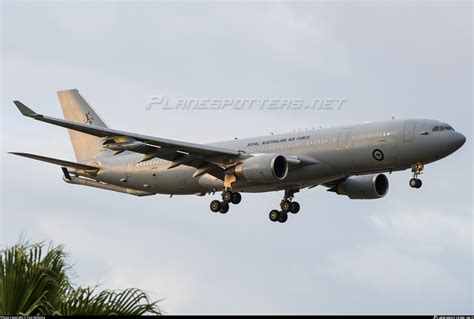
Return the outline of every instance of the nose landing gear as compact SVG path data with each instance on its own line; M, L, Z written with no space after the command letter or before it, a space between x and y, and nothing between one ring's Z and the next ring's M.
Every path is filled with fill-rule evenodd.
M229 209L229 203L236 205L240 203L242 198L240 193L231 191L227 189L222 192L222 201L214 200L210 203L210 210L213 212L219 212L223 214L227 213Z
M422 185L422 181L419 179L418 178L419 175L423 173L424 165L420 162L418 162L412 167L413 177L409 182L410 187L415 188L420 188Z

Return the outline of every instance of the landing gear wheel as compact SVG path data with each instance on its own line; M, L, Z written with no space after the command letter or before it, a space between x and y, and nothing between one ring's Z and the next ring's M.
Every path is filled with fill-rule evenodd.
M300 206L298 202L291 202L291 205L290 212L294 214L298 213L300 209Z
M422 186L422 182L421 180L416 178L412 178L411 180L410 178L409 185L413 188L420 188Z
M227 190L222 193L222 198L224 202L229 203L232 199L233 195L234 194L230 191Z
M417 179L417 183L415 187L418 189L419 187L420 189L422 185L422 181L419 179Z
M288 200L283 200L280 205L281 208L283 212L287 213L288 212L291 210L291 202Z
M231 202L236 205L240 203L242 198L240 193L236 192L232 194Z
M422 182L419 178L418 180L418 176L422 174L424 169L424 164L418 161L412 167L413 177L414 178L410 179L409 184L412 188L419 188L422 186Z
M223 214L226 214L228 212L229 208L229 204L225 202L220 202L220 207L219 212Z
M277 210L272 210L269 215L269 217L272 222L276 222L278 221L280 216L280 212Z
M288 217L288 213L286 212L280 212L278 222L283 223L285 223L287 221Z
M217 200L213 200L210 204L210 208L212 212L218 212L220 210L221 206L220 202Z

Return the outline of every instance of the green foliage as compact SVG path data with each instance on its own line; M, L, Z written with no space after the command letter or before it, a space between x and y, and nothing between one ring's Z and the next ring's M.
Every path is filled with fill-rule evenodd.
M96 292L96 288L84 287L74 288L68 276L69 268L66 264L66 257L62 246L50 247L43 257L43 243L37 244L18 244L0 251L0 315L128 315L161 314L156 301L152 303L146 293L138 289L131 288L120 291L107 290Z
M131 288L120 291L115 291L105 290L95 294L95 288L79 288L72 291L63 305L59 313L63 315L122 315L142 315L147 313L160 314L156 306L156 302L151 302L146 293L140 290Z

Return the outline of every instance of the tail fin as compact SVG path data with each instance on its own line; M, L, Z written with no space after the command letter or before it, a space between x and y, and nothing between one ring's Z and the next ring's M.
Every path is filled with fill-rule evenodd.
M102 119L80 94L77 89L72 89L57 92L63 113L66 120L102 127L108 127ZM103 147L103 142L100 137L93 136L72 130L68 130L77 161L82 161L96 158L105 153L109 153L111 152Z

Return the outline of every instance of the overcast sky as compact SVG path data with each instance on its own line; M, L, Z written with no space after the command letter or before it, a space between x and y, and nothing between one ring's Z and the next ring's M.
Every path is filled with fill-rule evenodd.
M76 273L75 282L82 285L101 283L103 288L138 287L149 291L169 314L196 313L302 313L306 314L377 313L473 313L472 126L472 2L372 2L273 4L114 2L93 3L25 2L2 1L1 24L2 83L1 246L15 243L22 235L33 241L51 240L65 245ZM409 188L410 171L390 174L390 193L382 200L354 201L319 187L296 194L303 209L285 224L271 223L267 213L278 205L283 193L244 194L242 203L223 215L209 212L210 197L158 195L144 198L65 184L58 166L10 156L6 151L25 151L74 161L74 155L66 130L22 117L11 102L17 98L41 113L62 117L55 91L77 87L112 128L193 142L209 142L321 126L330 126L394 118L426 118L444 120L467 137L467 142L458 152L425 168L421 190ZM151 95L175 98L347 98L342 110L256 110L196 111L145 110Z

